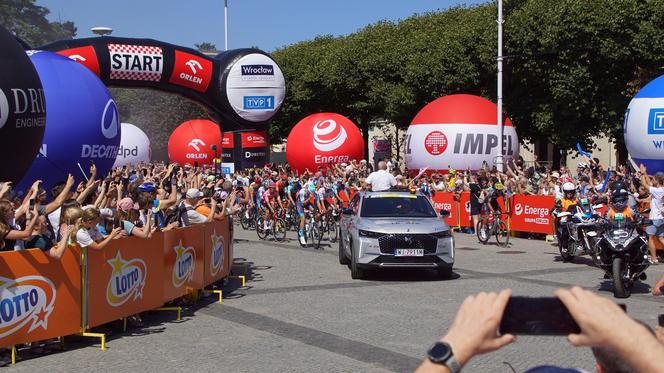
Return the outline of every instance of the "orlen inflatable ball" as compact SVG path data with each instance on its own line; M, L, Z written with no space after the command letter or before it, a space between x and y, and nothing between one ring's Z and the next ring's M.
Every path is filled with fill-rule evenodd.
M320 166L324 168L329 164L347 162L354 159L359 160L364 157L363 136L355 124L344 116L334 113L319 113L310 115L299 121L292 129L287 139L286 152L287 160L293 170L300 172L307 170L314 171Z
M487 162L490 168L494 165L500 144L497 123L497 106L490 101L478 96L463 94L456 94L438 98L421 109L413 120L407 131L405 156L406 166L413 172L426 167L432 171L446 171L451 168L457 170L479 170L482 166L483 162ZM510 120L504 116L504 144L503 153L506 162L517 155L519 144L515 128Z
M147 135L139 128L133 124L125 123L121 123L121 141L116 160L113 166L113 168L129 165L137 165L141 163L146 163L150 162L151 154L151 150L150 141Z
M169 139L168 144L168 152L171 162L194 165L196 161L200 165L212 165L215 157L215 151L211 149L213 144L217 146L217 157L221 157L221 131L219 125L209 120L191 120L181 124L174 130Z
M97 76L84 66L66 57L46 51L31 51L31 58L42 82L47 105L49 109L46 129L40 153L21 182L20 187L25 191L35 179L42 179L47 190L56 182L65 181L68 173L74 175L77 181L85 180L80 168L89 173L90 161L94 161L99 179L111 169L116 157L121 137L120 119L115 103L106 87Z
M17 183L24 175L32 163L41 145L46 123L45 101L41 82L33 65L23 49L5 29L0 26L0 92L0 157L3 161L3 165L0 169L0 181L10 181Z
M624 131L625 144L630 155L637 165L644 164L647 168L648 173L664 172L664 76L660 76L643 87L631 101L625 114Z

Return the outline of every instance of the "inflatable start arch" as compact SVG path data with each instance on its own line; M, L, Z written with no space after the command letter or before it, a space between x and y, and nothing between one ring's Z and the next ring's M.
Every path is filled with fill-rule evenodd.
M108 86L151 88L180 94L204 105L216 119L224 123L224 130L247 127L255 128L266 124L280 108L285 96L285 82L282 71L274 60L263 51L256 49L240 49L223 52L212 58L192 49L178 46L151 39L124 38L104 36L100 37L60 41L43 46L38 49L56 52L82 64L92 71Z

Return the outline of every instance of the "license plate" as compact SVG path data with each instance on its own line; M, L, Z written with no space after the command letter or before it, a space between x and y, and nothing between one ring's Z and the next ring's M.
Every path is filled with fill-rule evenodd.
M395 256L411 257L415 256L416 257L420 257L424 255L424 250L422 249L396 249L395 252Z

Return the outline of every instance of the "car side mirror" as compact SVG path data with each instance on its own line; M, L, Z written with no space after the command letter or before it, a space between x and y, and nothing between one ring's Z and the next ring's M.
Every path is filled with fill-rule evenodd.
M354 215L354 211L352 209L348 208L344 209L342 209L342 214L347 216Z
M446 210L441 210L439 213L440 216L444 218L446 218L450 216L450 211Z

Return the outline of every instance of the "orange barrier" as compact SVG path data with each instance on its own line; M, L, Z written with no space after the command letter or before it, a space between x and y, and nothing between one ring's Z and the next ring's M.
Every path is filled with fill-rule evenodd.
M508 201L507 207L502 199L498 201L504 212L508 212L508 226L511 231L553 234L553 221L551 214L555 200L553 196L525 195L511 195ZM444 220L452 227L472 227L472 219L470 213L470 192L465 192L460 194L459 201L455 201L453 197L453 193L445 192L436 192L432 199L436 210L446 209L451 212L450 217Z
M87 280L84 284L86 289L87 310L84 314L84 330L93 327L147 310L159 307L164 303L164 290L163 283L165 276L164 272L163 233L155 233L151 239L147 240L134 237L125 238L113 241L102 250L91 250L85 249L88 269Z
M81 249L77 246L69 247L61 259L53 259L39 249L4 252L0 252L0 347L5 347L79 333L93 327L159 307L165 303L200 289L230 275L232 260L232 233L229 220L177 229L163 233L155 233L149 240L132 237L114 240L102 250Z
M0 347L9 347L17 344L48 339L79 332L81 327L81 280L80 249L74 248L66 251L61 259L52 259L44 252L38 249L4 252L0 253Z

